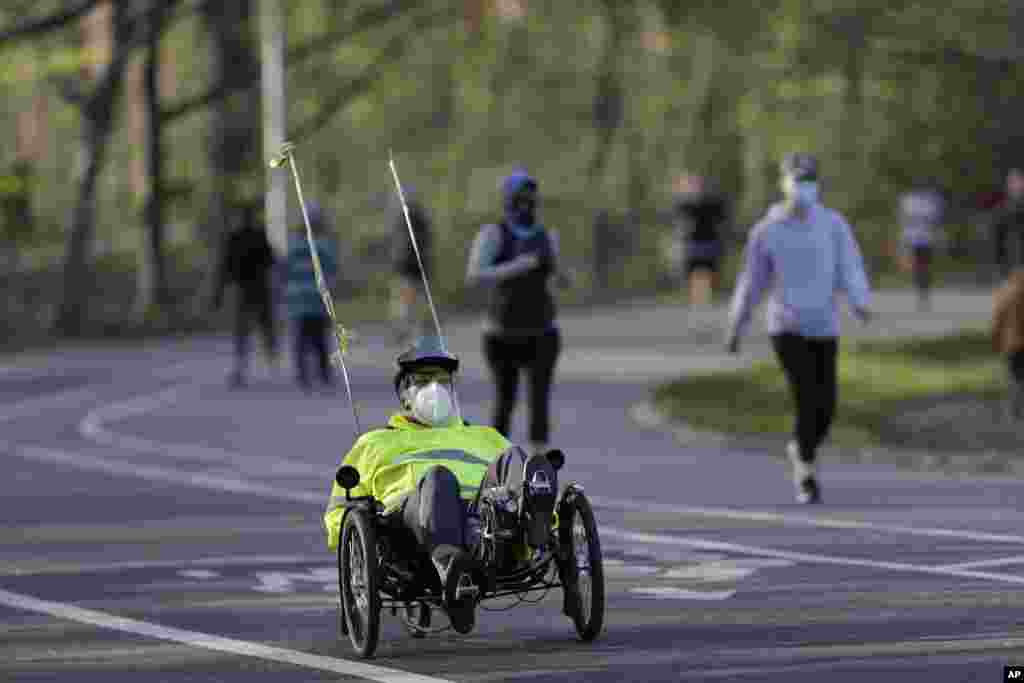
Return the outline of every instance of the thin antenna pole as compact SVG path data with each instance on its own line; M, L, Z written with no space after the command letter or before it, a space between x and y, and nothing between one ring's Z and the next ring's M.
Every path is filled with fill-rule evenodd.
M438 338L444 351L448 352L447 342L443 332L432 296L431 291L419 248L411 221L408 206L393 157L389 150L389 164L401 205L409 235L416 257L424 287L426 297L433 319ZM459 425L463 424L461 408L454 376L452 379L453 397L457 420Z
M270 162L271 168L277 168L286 163L291 169L298 198L306 229L307 242L310 250L315 272L317 288L333 325L338 348L332 358L342 371L347 394L353 415L357 439L362 432L356 404L352 393L351 384L344 357L351 334L338 322L332 297L326 283L316 247L294 155L294 144L287 142L282 146L281 154Z
M392 155L389 160L390 169L393 176L399 198L401 203L406 224L419 267L428 303L442 348L447 351L447 346L432 296L427 276L423 266L421 255L412 225L408 207Z

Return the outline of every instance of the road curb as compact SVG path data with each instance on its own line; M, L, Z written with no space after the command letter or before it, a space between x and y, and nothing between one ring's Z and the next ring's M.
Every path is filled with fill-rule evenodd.
M876 446L865 448L824 446L819 454L826 459L847 464L883 464L920 472L1015 477L1024 476L1024 462L1012 453L994 450L966 453L939 452L901 448L890 446ZM629 406L630 419L641 428L670 433L682 447L725 448L739 452L760 451L782 458L787 437L782 435L742 435L699 430L684 422L671 420L650 401L643 401Z

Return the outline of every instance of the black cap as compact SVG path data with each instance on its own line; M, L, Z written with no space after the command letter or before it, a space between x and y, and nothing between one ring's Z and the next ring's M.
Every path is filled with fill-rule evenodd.
M418 368L426 366L438 366L451 373L455 373L460 365L457 357L447 351L436 336L422 336L412 346L396 358L397 371L394 380L395 390L398 394L402 376Z
M785 156L780 164L780 170L783 175L790 176L797 180L817 180L818 176L818 162L816 158L810 154L799 152L794 152Z

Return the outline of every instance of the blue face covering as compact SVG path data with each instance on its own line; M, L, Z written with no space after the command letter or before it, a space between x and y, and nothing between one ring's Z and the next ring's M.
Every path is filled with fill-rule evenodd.
M520 170L515 172L506 178L503 185L505 220L511 226L518 236L528 236L536 232L537 226L534 225L536 218L536 194L537 182L525 172Z
M791 177L785 177L783 183L783 189L785 193L797 206L804 207L810 207L818 202L819 194L819 190L818 183L813 180L797 180Z
M812 181L803 181L796 184L794 196L798 202L805 206L809 206L813 204L817 203L819 194L817 183Z

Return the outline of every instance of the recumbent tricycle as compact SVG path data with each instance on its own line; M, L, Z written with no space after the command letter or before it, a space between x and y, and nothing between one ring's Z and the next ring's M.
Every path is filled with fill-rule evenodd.
M602 631L605 606L605 589L600 541L594 514L582 486L571 481L558 492L551 528L543 544L532 548L524 542L524 532L519 520L524 492L531 483L525 482L520 492L510 491L502 487L482 489L467 511L472 524L479 524L479 544L475 552L481 568L481 582L459 588L459 599L469 599L479 603L500 598L517 598L520 602L535 603L544 598L529 599L525 596L560 588L563 592L563 610L573 622L580 641L593 641ZM372 496L350 497L350 490L359 484L359 474L355 468L345 464L338 469L335 480L346 492L337 558L340 599L340 633L347 634L359 657L372 658L379 640L381 610L388 608L399 617L415 639L449 628L431 628L433 611L444 609L442 589L428 557L394 515L385 514L383 505ZM556 472L564 466L565 455L558 449L546 454Z

